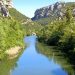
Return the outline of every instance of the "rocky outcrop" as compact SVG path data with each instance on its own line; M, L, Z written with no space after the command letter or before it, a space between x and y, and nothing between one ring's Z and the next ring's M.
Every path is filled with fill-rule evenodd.
M66 8L65 10L66 4L65 2L56 2L55 4L44 7L36 10L34 14L34 18L33 16L32 20L38 20L42 18L43 18L52 17L50 18L54 17L55 19L55 17L59 19L62 19L65 14ZM73 9L73 15L75 15L75 9Z
M12 8L12 0L0 0L0 10L3 16L3 17L7 17L10 16L9 13L8 9L11 8Z
M73 10L73 15L75 18L75 7Z
M33 20L37 20L41 18L44 18L52 16L58 16L56 15L61 16L64 14L60 11L63 11L61 10L65 5L65 3L60 2L56 2L55 4L47 6L48 7L45 7L38 9L35 11L35 16L31 19Z
M8 8L12 8L13 6L13 4L12 0L0 0L0 3L3 5L7 6Z
M8 56L10 60L11 59L16 58L18 56L19 52L21 52L22 47L17 46L12 48L11 48L5 52Z
M12 0L6 0L6 6L7 4L8 8L12 8L13 7L13 3Z

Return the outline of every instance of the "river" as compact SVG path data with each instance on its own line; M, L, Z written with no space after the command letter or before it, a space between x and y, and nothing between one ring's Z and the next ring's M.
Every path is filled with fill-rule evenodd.
M29 37L25 37L24 41L27 45L27 47L21 55L15 59L11 60L7 60L0 62L0 75L75 75L74 73L74 69L73 71L72 66L68 66L71 65L66 61L64 57L60 55L57 54L59 53L55 53L58 52L57 50L56 52L54 50L52 53L52 48L50 51L50 48L46 48L46 46L42 46L42 45L37 48L37 40L36 38L38 37L34 36L27 36Z

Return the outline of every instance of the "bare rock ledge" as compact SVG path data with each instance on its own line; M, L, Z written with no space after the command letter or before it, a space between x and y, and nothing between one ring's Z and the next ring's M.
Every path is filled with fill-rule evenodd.
M9 59L12 59L17 57L22 48L23 47L17 46L12 48L11 48L6 51L5 53L8 55Z

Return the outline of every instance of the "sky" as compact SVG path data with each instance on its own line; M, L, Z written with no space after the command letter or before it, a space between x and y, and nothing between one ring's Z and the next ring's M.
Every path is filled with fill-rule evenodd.
M75 2L75 0L13 0L13 6L19 11L23 14L27 16L28 17L32 18L34 15L35 10L40 8L46 6L53 4L58 1L72 2Z

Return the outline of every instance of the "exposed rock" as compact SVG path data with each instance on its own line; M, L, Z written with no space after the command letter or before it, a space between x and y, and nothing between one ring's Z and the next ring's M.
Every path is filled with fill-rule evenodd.
M73 10L73 15L75 18L75 7Z
M8 17L9 16L9 12L5 6L4 5L0 5L1 9L1 14L2 12L3 17Z
M3 5L7 6L8 8L12 8L13 6L13 4L12 0L0 0L0 3Z
M10 60L11 59L17 57L18 53L20 52L22 48L18 46L16 47L11 48L5 52L8 56Z
M12 8L13 7L13 3L12 0L6 0L6 6L7 4L8 8Z
M0 0L0 10L4 18L5 17L10 17L10 15L8 9L12 7L12 3L11 5L12 0Z
M52 17L60 20L61 18L62 20L64 16L66 11L66 6L67 8L68 3L62 2L56 2L55 4L44 7L36 10L34 14L34 18L33 16L32 20L38 20L42 18L48 18L46 17L52 18ZM73 10L72 13L73 11L73 16L75 16L75 6ZM73 3L73 5L74 5L74 4Z

